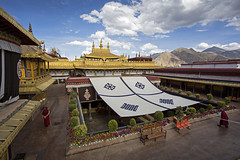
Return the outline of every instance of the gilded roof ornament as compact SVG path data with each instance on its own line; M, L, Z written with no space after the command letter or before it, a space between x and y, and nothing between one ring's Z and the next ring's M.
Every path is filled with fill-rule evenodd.
M94 46L94 42L93 40L92 48L96 47Z
M100 44L100 48L103 48L102 41L102 40L101 38Z
M109 49L109 41L107 44L107 49Z
M32 31L31 23L29 23L29 30L28 31L33 34Z

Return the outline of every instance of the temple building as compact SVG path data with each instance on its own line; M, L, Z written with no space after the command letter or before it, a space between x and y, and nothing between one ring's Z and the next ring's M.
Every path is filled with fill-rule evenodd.
M210 93L214 96L223 98L226 97L230 97L234 101L240 101L240 68L239 70L240 63L240 59L229 59L231 60L219 61L213 61L195 62L191 64L182 64L180 68L166 68L154 69L155 73L150 75L158 76L161 80L161 85L171 88L172 87L176 89L181 89L184 91L190 91L194 93L194 94L199 93L205 94Z
M21 56L21 73L19 89L20 98L32 99L33 100L44 101L46 98L46 90L55 80L51 78L51 76L49 73L49 62L51 61L55 61L55 57L54 59L53 57L48 55L45 51L45 49L42 50L40 47L29 45L22 45L21 47L23 52Z
M89 54L85 54L81 58L77 58L73 61L58 59L58 61L50 62L50 73L53 78L58 80L63 82L70 76L75 77L106 76L110 76L133 75L140 75L144 73L153 73L156 67L154 63L151 58L139 57L135 60L130 59L125 55L118 56L110 52L109 42L107 45L107 48L103 48L102 41L101 39L99 48L95 48L94 41L92 47L92 52Z
M0 159L6 160L13 159L13 149L10 145L14 139L27 122L32 118L34 114L40 107L44 99L43 93L51 82L51 78L46 72L45 61L51 60L41 53L37 51L42 44L33 36L32 32L27 30L22 26L11 16L4 10L0 6L0 65L0 87L1 85L0 92ZM29 94L28 99L21 99L21 94ZM32 100L34 95L41 94L41 97ZM33 49L26 51L25 48L29 48ZM24 53L21 51L25 49Z

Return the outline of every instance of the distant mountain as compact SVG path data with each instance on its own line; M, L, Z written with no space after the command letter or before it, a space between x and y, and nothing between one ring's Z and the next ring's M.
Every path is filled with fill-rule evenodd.
M222 55L229 58L240 58L240 49L237 50L227 51L220 54Z
M224 56L228 58L240 58L240 49L236 50L233 50L229 51L216 47L213 47L209 48L203 51L203 52L208 53L213 53Z
M217 54L225 52L226 50L216 47L213 47L209 48L201 52L206 52L211 53L209 52L213 53L216 53Z
M181 60L187 62L185 63L190 63L198 61L211 61L226 60L227 58L221 55L216 54L214 53L198 52L191 48L190 49L184 48L178 48L171 52L172 54L176 56Z
M152 56L152 60L154 60L162 53L155 53L150 56Z
M172 67L176 67L180 65L180 64L187 63L183 61L176 56L171 53L167 52L165 52L161 54L153 61L155 61L155 65L159 66Z

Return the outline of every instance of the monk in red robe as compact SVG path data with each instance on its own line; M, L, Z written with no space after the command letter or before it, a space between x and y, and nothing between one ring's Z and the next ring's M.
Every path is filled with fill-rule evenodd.
M49 114L50 116L50 109L49 111L48 107L44 107L43 112L42 110L42 114L44 121L45 128L46 126L47 128L50 124L50 119Z
M225 125L223 126L228 127L228 117L225 111L222 111L221 113L221 117L220 124L217 126L221 127L221 125Z

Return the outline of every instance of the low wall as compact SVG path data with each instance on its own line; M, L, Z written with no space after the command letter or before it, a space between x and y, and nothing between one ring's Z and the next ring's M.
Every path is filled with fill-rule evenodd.
M140 137L140 133L132 133L134 134L125 135L120 137L114 138L113 139L100 142L96 142L88 145L83 146L73 145L68 147L66 151L66 154L67 156L70 155L86 151L95 149L104 147L118 143L120 143L131 140L136 139Z
M120 143L131 140L135 139L140 138L140 133L136 133L132 134L126 135L120 137L114 138L113 139L100 142L97 142L87 145L80 146L76 145L69 146L66 150L66 156L67 156L78 153L82 152L96 149L104 147L118 143ZM215 114L207 115L201 118L198 118L190 119L189 122L191 124L202 121L217 117L221 118L220 117L221 113L217 114ZM167 124L169 125L164 126L164 130L168 130L173 129L177 126L173 123ZM235 110L226 111L227 113L236 112L234 111L239 111L239 109L233 109Z

